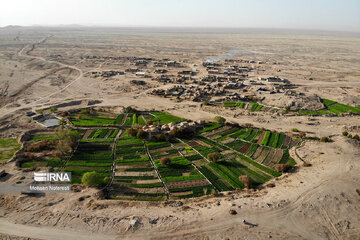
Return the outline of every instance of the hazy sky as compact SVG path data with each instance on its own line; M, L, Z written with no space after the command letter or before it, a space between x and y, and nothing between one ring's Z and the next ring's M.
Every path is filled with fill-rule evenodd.
M339 30L360 32L360 0L0 0L0 26L13 25L47 25L70 24L121 26L164 26L187 27L231 27L267 28L315 29L328 30Z

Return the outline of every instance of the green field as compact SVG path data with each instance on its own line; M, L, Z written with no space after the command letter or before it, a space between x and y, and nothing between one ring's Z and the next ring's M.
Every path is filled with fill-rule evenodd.
M17 150L18 151L21 147L19 143L18 143L17 139L0 139L0 163L6 162L6 161L10 160Z

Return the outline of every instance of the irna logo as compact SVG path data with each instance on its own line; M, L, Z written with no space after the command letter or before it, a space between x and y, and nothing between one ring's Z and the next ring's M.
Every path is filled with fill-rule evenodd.
M70 182L71 180L71 173L69 172L50 172L52 173L44 172L34 172L34 180L38 182Z

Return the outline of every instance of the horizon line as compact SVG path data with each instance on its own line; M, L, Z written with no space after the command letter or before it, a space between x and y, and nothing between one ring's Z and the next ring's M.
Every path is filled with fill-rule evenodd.
M24 25L12 24L7 24L9 25L0 26L0 28L21 27L25 28L38 27L51 27L55 28L60 27L72 27L95 28L130 28L128 29L135 28L161 28L166 29L164 28L171 29L209 29L237 29L260 30L268 30L299 31L322 32L345 33L360 33L360 30L343 30L329 29L307 28L293 28L271 27L236 27L214 26L170 26L160 25L156 26L142 25L112 25L80 24L52 24L48 25L42 24Z

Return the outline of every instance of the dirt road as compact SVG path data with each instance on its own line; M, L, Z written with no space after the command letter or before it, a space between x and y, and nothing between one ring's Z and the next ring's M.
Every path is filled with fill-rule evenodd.
M44 226L39 227L35 226L24 225L11 223L4 218L0 218L0 232L7 235L11 235L25 237L41 239L48 240L61 240L66 239L89 240L108 240L115 239L115 236L108 236L86 232L75 231L65 230L60 230L56 228Z

